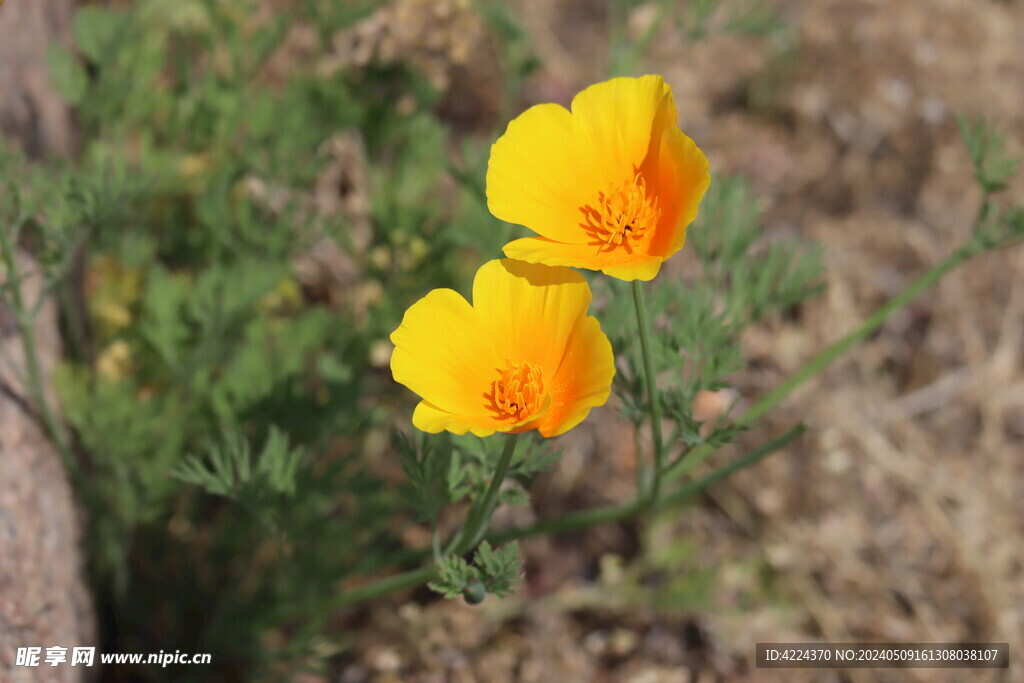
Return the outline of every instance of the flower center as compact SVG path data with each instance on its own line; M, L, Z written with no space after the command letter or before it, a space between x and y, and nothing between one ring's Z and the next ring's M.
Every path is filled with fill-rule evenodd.
M618 186L611 186L608 191L599 193L596 205L582 207L586 222L582 225L596 240L600 250L609 250L624 244L628 250L631 244L641 239L647 232L655 227L661 215L656 198L647 196L646 181L639 173L635 173L633 179Z
M513 418L517 421L522 421L538 413L542 407L544 392L543 374L541 368L529 362L514 363L506 359L506 369L499 370L500 376L493 384L493 401L501 419Z

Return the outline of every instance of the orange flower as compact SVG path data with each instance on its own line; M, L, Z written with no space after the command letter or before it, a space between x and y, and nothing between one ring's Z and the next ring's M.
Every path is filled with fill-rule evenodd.
M541 236L515 240L504 247L505 256L530 262L593 269L624 280L651 280L658 272L662 262L684 246L686 227L693 221L710 180L707 160L696 144L676 127L677 115L671 90L660 76L649 75L639 78L618 78L589 87L575 96L570 111L556 104L543 104L532 107L511 122L491 150L486 182L489 209L498 219L526 226Z
M536 428L545 438L562 434L581 422L592 408L607 401L615 368L610 344L595 318L586 314L592 296L585 280L573 270L504 259L490 261L479 269L473 283L473 305L451 289L436 289L407 309L401 325L390 337L396 348L390 361L394 379L422 397L413 414L413 425L426 432L472 433L483 437L498 432L521 432Z

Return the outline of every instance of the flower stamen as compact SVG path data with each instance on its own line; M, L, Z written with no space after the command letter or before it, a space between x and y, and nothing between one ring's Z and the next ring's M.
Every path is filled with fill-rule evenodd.
M501 377L493 382L493 406L498 412L499 419L512 419L518 422L525 420L540 412L543 404L544 392L543 374L541 368L529 362L514 363L506 359L506 368L498 371Z
M631 245L643 238L645 234L656 226L661 214L656 197L648 197L645 180L640 173L635 173L633 179L617 187L612 185L607 192L600 192L596 203L598 208L589 205L581 208L586 220L582 227L594 236L600 251L610 250L624 244L628 251Z

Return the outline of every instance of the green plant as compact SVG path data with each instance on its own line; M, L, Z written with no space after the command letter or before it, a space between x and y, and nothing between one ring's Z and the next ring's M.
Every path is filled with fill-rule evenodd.
M86 7L75 16L76 55L53 47L50 58L56 84L79 112L86 140L81 159L74 165L32 167L10 154L0 157L3 296L26 345L26 400L57 446L89 515L90 568L103 609L113 616L106 640L122 652L174 648L216 654L215 670L183 673L213 680L270 674L281 659L313 664L314 644L346 645L326 624L339 609L420 585L473 602L513 590L522 572L517 539L621 521L671 507L794 442L805 430L800 424L694 480L689 475L723 445L756 426L756 420L961 262L1024 239L1024 206L1002 207L994 198L1015 168L993 128L979 121L961 123L984 199L970 240L741 414L701 425L692 407L699 392L725 389L741 364L741 332L751 322L790 310L821 289L819 252L813 245L765 240L751 187L741 179L716 176L689 241L700 268L679 279L663 276L646 289L594 278L595 307L620 359L615 389L625 418L652 436L639 464L635 499L624 504L583 510L519 527L490 529L496 504L526 505L531 478L558 460L553 445L529 435L503 442L445 435L411 438L393 428L408 421L409 399L387 377L385 340L408 305L436 285L464 289L472 267L496 254L514 230L489 218L482 188L490 139L458 139L459 162L449 161L453 139L434 109L439 95L411 64L318 74L315 63L299 63L281 84L264 74L295 16L251 23L251 2L144 0L128 8ZM18 245L29 245L45 276L44 296L59 299L68 355L54 377L64 421L46 397L32 330L43 300L24 300ZM323 143L349 134L361 142L366 186L333 189L358 195L361 211L319 211L308 198L335 163ZM533 63L525 34L503 6L483 4L508 53L507 107ZM318 47L372 10L372 4L307 1L299 12L317 28ZM300 281L294 261L324 243L338 247L337 271L352 271L340 284ZM632 71L645 45L619 36L616 71ZM705 31L715 3L690 3L694 18L679 19L697 36ZM730 27L758 34L770 26L756 11ZM402 532L428 527L430 542L410 547ZM442 517L464 520L453 530L442 524Z

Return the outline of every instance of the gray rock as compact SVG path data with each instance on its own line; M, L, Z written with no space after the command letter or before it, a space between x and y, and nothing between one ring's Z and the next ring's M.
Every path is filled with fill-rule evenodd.
M10 0L0 5L0 136L18 141L30 158L39 158L50 154L67 156L74 152L75 134L72 114L50 82L47 55L48 46L56 43L70 48L72 17L75 3L71 0Z
M36 420L34 403L19 379L25 375L25 354L7 296L0 298L0 438L0 681L76 683L93 679L98 670L99 650L94 667L70 666L73 647L98 646L93 606L85 578L82 548L82 511L77 507L68 478L59 455ZM36 347L44 377L48 377L60 354L55 305L50 301L42 307L35 323ZM23 295L31 303L40 295L41 276L28 255L19 255L18 265L23 279ZM16 666L18 647L43 647L39 667ZM45 666L46 647L67 647L67 663L56 667Z

